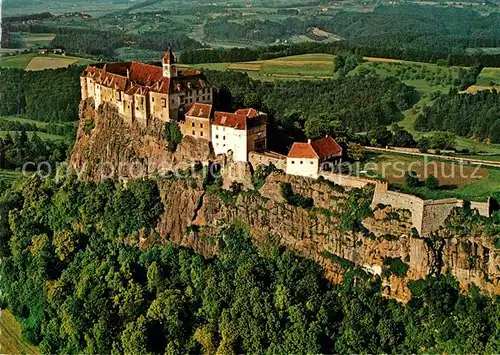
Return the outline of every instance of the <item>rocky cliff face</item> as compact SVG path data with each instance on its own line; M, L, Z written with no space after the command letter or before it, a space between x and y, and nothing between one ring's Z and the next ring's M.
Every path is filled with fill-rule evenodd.
M186 168L198 161L205 162L213 159L213 151L207 141L186 137L173 153L168 150L162 137L163 133L163 125L161 121L150 120L146 128L136 122L131 125L126 124L113 106L105 104L95 111L93 101L89 99L80 104L80 120L74 149L70 159L70 167L80 173L83 178L98 180L109 178L118 178L123 179L138 178L148 175Z
M324 267L327 277L334 282L340 282L345 271L354 265L383 278L386 295L402 301L409 300L408 282L431 275L450 273L455 276L465 290L473 283L489 293L500 293L500 272L497 267L500 257L481 224L474 224L474 228L464 228L458 213L452 214L449 225L431 238L422 238L412 231L411 214L406 210L397 210L381 204L368 213L360 213L371 201L373 190L367 187L361 194L358 189L350 191L325 181L289 176L280 171L271 173L257 192L253 187L250 165L232 163L230 158L219 160L223 167L221 188L208 189L201 171L184 178L172 177L157 177L165 209L156 229L158 235L136 241L143 246L159 242L171 241L208 255L218 253L218 240L214 236L229 224L238 221L248 225L254 239L258 243L270 240L316 261ZM207 142L185 139L174 153L168 152L161 138L161 124L148 129L125 126L115 112L102 109L97 112L85 101L81 107L82 118L78 132L78 137L71 160L71 166L82 171L83 178L102 179L102 162L123 163L137 162L148 174L173 170L178 162L208 161L214 158ZM294 193L314 199L314 207L306 209L288 204L281 192L281 183L291 183ZM241 183L245 191L234 194L224 194L222 188L229 188L234 180ZM89 128L89 119L94 123Z

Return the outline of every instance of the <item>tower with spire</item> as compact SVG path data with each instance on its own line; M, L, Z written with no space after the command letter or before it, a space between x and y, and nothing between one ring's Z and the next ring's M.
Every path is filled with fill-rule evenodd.
M175 57L171 48L169 47L165 55L162 60L163 74L164 77L169 78L176 78L178 75L176 61Z

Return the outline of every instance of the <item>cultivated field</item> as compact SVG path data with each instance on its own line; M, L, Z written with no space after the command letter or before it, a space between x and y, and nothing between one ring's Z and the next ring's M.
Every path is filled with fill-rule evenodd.
M25 70L30 71L35 71L47 69L51 69L64 68L69 66L78 60L74 58L58 58L52 57L46 56L48 57L34 57L26 67Z
M14 316L7 310L1 310L0 317L0 331L1 329L0 344L1 345L0 352L3 354L36 354L38 353L36 348L27 344L23 343L21 335L21 331L19 323L15 320ZM0 171L0 180L2 176L2 171Z
M21 36L26 48L36 48L45 47L49 45L51 41L55 38L54 34L47 33L43 34L31 33L22 33Z
M449 197L455 197L475 201L484 201L490 196L500 191L500 169L490 168L481 168L471 165L464 165L431 159L425 159L421 157L390 153L374 154L370 153L370 158L362 165L361 170L365 171L372 176L377 176L386 179L389 183L397 185L404 185L405 181L404 173L408 171L415 171L422 180L431 175L437 177L440 181L440 188L435 190L430 190L424 187L410 188L403 186L403 190L415 194L420 195L427 199L437 199Z
M38 70L62 68L67 67L70 65L86 65L93 62L92 60L76 57L71 57L53 54L47 54L43 55L36 53L28 53L15 56L8 56L0 57L0 67L7 68L18 68L33 71Z

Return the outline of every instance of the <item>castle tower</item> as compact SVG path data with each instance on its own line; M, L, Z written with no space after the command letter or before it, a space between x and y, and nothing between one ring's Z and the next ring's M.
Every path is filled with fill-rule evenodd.
M166 53L162 60L163 72L163 76L167 78L176 78L178 74L177 71L176 61L173 53L171 49L172 48L169 48Z

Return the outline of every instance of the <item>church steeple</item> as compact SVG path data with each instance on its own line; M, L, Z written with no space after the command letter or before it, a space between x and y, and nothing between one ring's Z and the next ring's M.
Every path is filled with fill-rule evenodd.
M169 78L173 78L177 77L178 73L177 72L176 60L174 55L172 49L169 47L165 55L162 60L163 72L163 76Z

